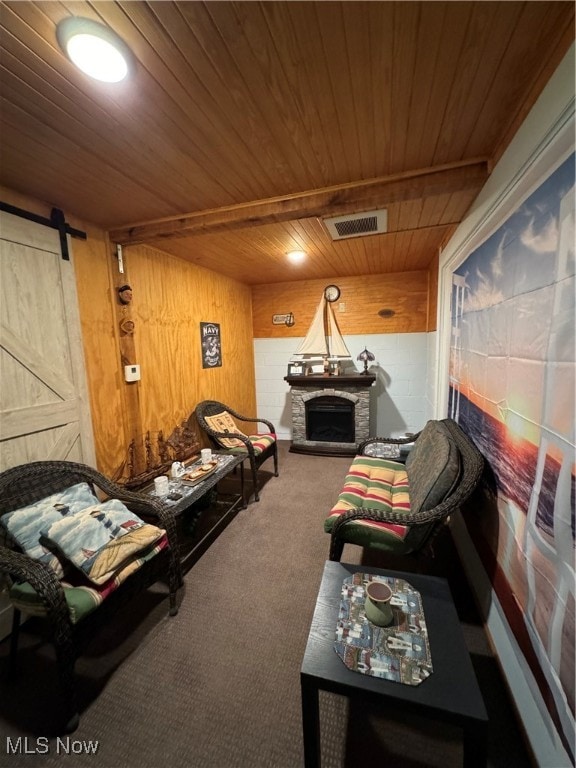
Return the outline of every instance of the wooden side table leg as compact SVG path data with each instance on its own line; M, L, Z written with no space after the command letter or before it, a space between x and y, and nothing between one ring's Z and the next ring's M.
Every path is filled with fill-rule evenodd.
M304 764L305 768L320 768L321 764L320 741L319 693L318 688L301 674L302 721L304 752Z

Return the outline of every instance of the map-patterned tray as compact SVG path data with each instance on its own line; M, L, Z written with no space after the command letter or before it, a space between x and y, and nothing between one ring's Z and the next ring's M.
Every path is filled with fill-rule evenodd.
M433 672L426 624L420 594L406 580L357 572L346 578L343 582L334 649L347 667L361 673L413 686L418 685ZM392 591L391 604L395 618L390 626L381 628L371 623L365 616L364 605L366 595L364 586L371 580L381 581L389 585Z

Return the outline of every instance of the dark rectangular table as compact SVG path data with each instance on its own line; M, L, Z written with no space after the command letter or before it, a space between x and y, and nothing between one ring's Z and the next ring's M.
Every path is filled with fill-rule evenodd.
M156 496L153 483L144 487L141 492L150 496L171 509L176 515L178 537L180 544L180 559L183 568L189 568L196 562L237 513L240 508L246 508L244 488L243 456L213 452L219 463L218 468L201 482L193 486L186 485L177 480L170 480L170 491L180 494L180 498L172 501L167 497ZM240 471L240 489L223 489L221 485L227 481L237 467ZM210 491L220 483L216 499L202 503ZM186 468L190 470L200 461L189 463Z
M324 570L301 670L301 688L305 768L315 768L321 764L320 741L319 690L350 696L357 696L369 699L379 706L387 706L450 723L464 729L464 766L486 766L486 730L488 718L447 581L440 578L327 561ZM428 633L433 673L418 686L412 686L367 675L348 669L334 650L334 644L343 580L355 572L385 575L405 579L420 592Z

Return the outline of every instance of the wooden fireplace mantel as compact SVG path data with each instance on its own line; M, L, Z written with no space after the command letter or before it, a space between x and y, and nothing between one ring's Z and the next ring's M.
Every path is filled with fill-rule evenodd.
M289 376L283 378L291 386L323 388L337 388L339 385L343 387L350 386L370 386L376 381L376 376L373 374L352 373L354 374L346 374L325 376L321 374L317 374Z

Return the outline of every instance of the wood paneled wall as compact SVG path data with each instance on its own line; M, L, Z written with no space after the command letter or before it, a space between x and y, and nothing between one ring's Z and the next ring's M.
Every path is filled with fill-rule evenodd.
M118 272L112 249L106 244L106 262L108 266L108 284L86 279L82 263L78 271L81 314L84 320L84 341L88 360L98 359L103 345L108 349L107 339L113 338L114 357L108 369L90 370L94 429L102 439L96 450L100 468L113 475L121 471L132 438L142 447L144 435L149 431L154 441L161 430L166 439L175 427L188 418L200 400L212 398L227 402L242 412L255 413L255 389L250 289L232 280L145 246L124 249L124 275ZM221 329L223 365L213 369L202 369L200 321L219 323ZM125 383L124 364L140 364L142 379L137 383ZM133 299L126 309L118 300L117 287L128 282L133 289ZM126 316L134 322L134 333L128 344L118 325ZM104 321L103 315L112 319L112 329ZM95 266L94 256L86 260Z
M425 270L377 275L280 283L252 286L254 325L254 338L302 337L307 333L325 286L333 282L340 287L341 296L334 306L336 316L341 333L345 335L384 333L405 333L424 332L428 330L428 274ZM293 312L295 320L294 326L272 325L272 315ZM382 317L377 313L383 309L393 310L392 317Z
M250 288L228 278L145 246L135 246L124 250L128 281L133 288L132 317L135 323L134 346L137 362L141 367L140 407L142 421L151 429L165 429L186 418L200 400L211 398L222 400L241 411L253 413L255 405L255 389L252 326L252 309ZM220 324L222 347L222 367L202 369L200 321Z
M167 438L175 426L187 418L201 399L213 398L228 402L242 412L255 413L255 382L253 349L251 292L249 287L180 259L143 246L124 249L125 275L119 274L115 254L102 230L65 213L68 223L88 234L87 240L71 239L71 245L76 279L89 395L98 469L112 477L119 473L127 457L129 443L134 435L162 430ZM126 361L141 364L142 381L131 384L125 382L121 354L122 340L119 326L122 310L115 288L129 282L135 294L129 312L135 324L133 343L134 359ZM203 320L221 325L223 366L215 369L202 369L199 324ZM0 200L49 218L52 206L0 187Z
M123 382L118 352L118 337L115 319L111 269L113 265L105 232L89 225L79 223L78 227L86 231L87 240L72 240L72 248L76 279L88 388L90 400L97 466L106 475L113 477L125 459L127 446L125 438L127 431L122 393Z

